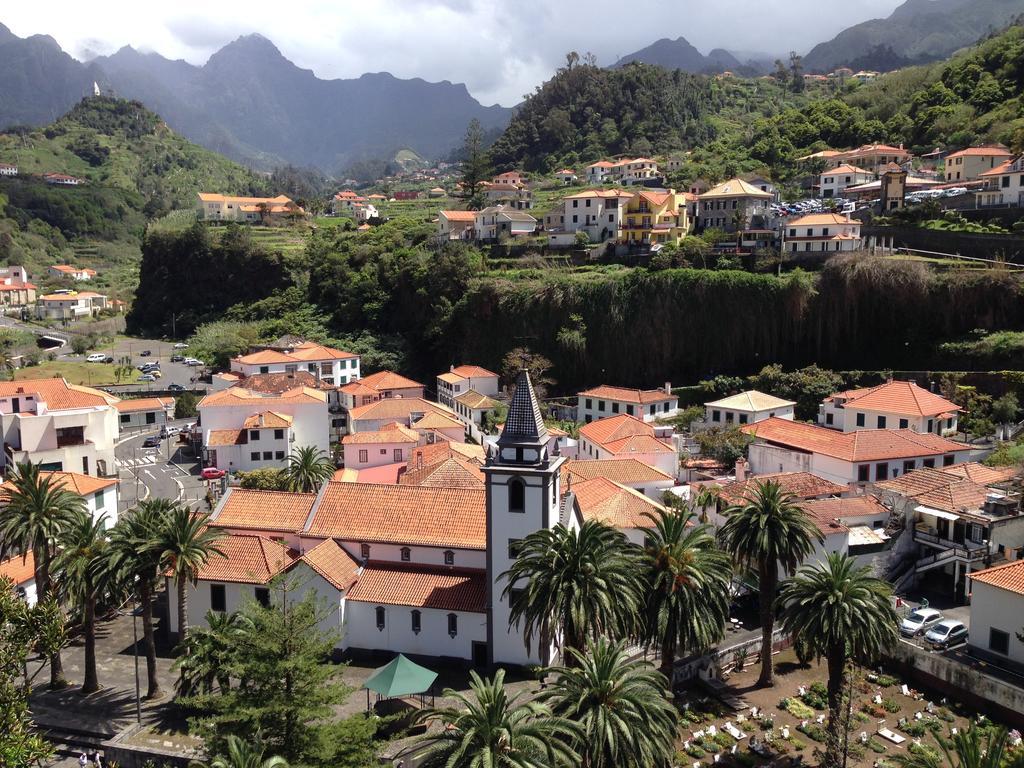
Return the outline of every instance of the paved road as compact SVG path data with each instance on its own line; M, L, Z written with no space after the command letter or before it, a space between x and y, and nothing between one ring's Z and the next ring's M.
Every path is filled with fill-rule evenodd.
M152 498L167 498L189 503L195 506L204 506L206 484L199 476L200 468L198 462L184 446L176 442L177 437L163 440L159 448L142 448L145 437L158 435L158 431L143 431L120 439L115 449L121 483L119 490L122 510L132 507L137 501ZM182 426L186 420L171 421L169 425Z

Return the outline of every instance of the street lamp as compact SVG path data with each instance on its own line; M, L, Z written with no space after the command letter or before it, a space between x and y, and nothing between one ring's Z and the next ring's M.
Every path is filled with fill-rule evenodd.
M135 595L135 582L133 582L132 589L132 609L134 666L135 682L135 699L136 717L137 723L141 724L141 701L140 678L138 647L137 614Z

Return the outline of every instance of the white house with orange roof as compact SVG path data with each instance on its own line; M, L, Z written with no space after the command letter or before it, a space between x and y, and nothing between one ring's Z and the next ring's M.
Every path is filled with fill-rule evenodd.
M887 480L921 467L943 467L966 461L970 455L970 446L948 440L936 434L915 432L909 429L861 429L850 432L840 432L824 427L777 418L769 419L740 428L754 440L748 447L749 468L756 474L787 472L809 472L838 484L860 484Z
M168 420L173 418L175 403L174 398L151 397L119 400L115 405L119 416L119 428L124 429L155 427L159 427L166 424Z
M1024 640L1021 636L1021 618L1024 614L1024 559L1018 559L970 574L970 585L971 601L968 643L974 653L997 665L1013 669L1024 670Z
M37 298L36 315L38 319L61 320L73 320L98 314L103 309L107 307L107 296L93 291L68 291L44 295Z
M35 577L35 564L34 555L31 551L23 554L14 554L0 561L0 579L7 579L11 581L16 595L30 607L36 606L38 598Z
M49 378L0 382L0 427L4 448L0 466L9 469L12 464L28 461L41 465L42 470L74 472L102 477L116 475L114 448L119 433L117 403L119 399L97 389L67 383L63 378Z
M981 173L979 177L984 183L983 188L975 193L977 207L1019 207L1024 206L1024 155L1015 158L1011 158L991 170Z
M471 389L454 398L454 410L458 418L469 427L481 427L485 414L492 412L500 406L499 402L493 398Z
M705 403L705 418L700 426L706 428L753 423L769 418L794 419L795 402L776 397L756 390L748 390L713 401Z
M845 151L836 152L828 155L821 153L827 168L833 168L844 164L848 164L870 170L875 173L879 173L881 169L891 163L903 165L911 160L912 154L901 146L897 147L883 144L872 144Z
M658 429L633 415L621 414L583 424L579 431L578 455L580 459L612 459L633 458L651 466L675 478L679 471L679 456L670 439L672 431L670 427Z
M104 478L72 472L54 471L41 471L39 477L50 480L53 486L69 491L82 498L87 512L96 523L103 519L106 528L112 527L118 521L118 488L119 482L116 477ZM0 488L0 508L2 508L5 499L4 495L14 487L9 479Z
M562 469L562 478L563 486L567 491L576 483L600 477L609 479L620 485L636 490L653 499L660 500L664 492L669 490L677 484L674 477L650 465L631 457L617 459L573 459L566 462Z
M828 169L819 174L819 197L824 198L836 198L843 197L844 190L848 187L866 183L874 180L875 176L874 172L852 165L845 164Z
M610 175L610 169L615 165L611 161L605 160L601 160L586 166L584 171L586 182L590 185L603 185Z
M783 227L783 250L793 253L806 252L834 252L859 250L862 246L861 222L846 215L835 213L820 213L801 216L786 222Z
M643 546L646 536L643 529L652 527L657 519L666 513L664 506L641 492L605 477L598 476L590 479L573 482L568 489L574 496L584 521L598 521L621 531L627 539L638 546Z
M454 412L446 406L420 398L390 398L379 400L354 408L348 412L349 420L349 433L354 434L362 432L377 432L391 424L396 422L406 427L416 428L416 424L429 414L437 415L444 418L446 424L455 423L462 427Z
M646 390L604 385L582 391L577 396L577 421L588 423L592 421L621 413L638 417L644 421L648 422L673 416L678 412L678 398L672 394L670 383L666 383L663 388Z
M713 228L728 232L735 232L737 223L746 228L764 224L763 220L768 217L773 194L739 178L733 178L717 185L698 195L698 205L699 217L696 225L698 230Z
M258 374L281 373L293 373L299 371L307 371L313 374L324 383L339 386L360 378L360 355L307 341L295 345L280 349L268 348L255 351L232 359L230 370L245 377Z
M455 241L472 239L476 211L442 210L438 213L438 223L437 236L440 241Z
M817 424L846 432L862 429L908 429L915 432L948 435L957 432L959 406L943 397L908 381L889 381L878 386L838 392L825 399L819 408Z
M198 216L201 221L222 221L256 223L284 220L288 218L305 216L304 210L285 195L280 195L274 198L262 197L249 197L200 192L197 196L197 206Z
M95 270L63 264L49 266L47 272L50 277L61 278L67 278L76 281L88 281L95 277L97 273Z
M448 372L438 375L436 380L437 390L437 401L443 405L453 409L456 398L470 390L489 397L496 397L499 392L499 375L477 365L453 365Z
M590 190L567 196L550 215L558 215L559 222L552 221L550 227L546 224L550 242L556 245L572 245L578 232L585 232L592 243L599 243L612 239L618 239L625 209L633 193L615 189L607 190Z
M578 182L579 178L575 171L571 169L560 169L554 173L554 178L565 186L570 186Z
M951 153L944 158L944 177L947 182L976 180L984 173L1000 166L1012 159L1012 153L1005 146L982 146L978 147L970 147Z
M453 412L443 412L436 410L425 414L411 423L411 428L419 434L423 442L441 440L453 442L465 442L467 425Z
M328 397L324 391L301 386L281 393L263 393L237 386L207 395L198 404L206 465L232 472L266 468L282 468L286 466L289 455L299 448L310 446L325 453L329 451Z
M396 463L406 463L411 459L412 451L421 440L421 433L398 423L392 423L384 426L380 431L366 431L346 435L342 440L345 451L344 463L346 469L358 470Z

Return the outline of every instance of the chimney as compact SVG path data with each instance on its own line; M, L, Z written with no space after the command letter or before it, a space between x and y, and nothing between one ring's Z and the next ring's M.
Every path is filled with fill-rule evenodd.
M666 394L671 395L672 393L672 388L671 383L670 381L666 381L664 385L664 390Z
M454 372L454 368L455 368L454 364L451 364L450 367L449 372Z
M735 467L735 480L738 482L742 482L746 479L747 461L742 457L737 459Z

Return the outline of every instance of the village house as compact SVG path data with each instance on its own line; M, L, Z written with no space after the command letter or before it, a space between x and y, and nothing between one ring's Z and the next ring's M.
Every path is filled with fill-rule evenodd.
M28 281L28 272L23 266L8 266L0 268L0 306L11 307L29 306L36 302L36 286Z
M116 404L118 399L99 390L67 383L63 378L47 378L0 382L0 430L3 436L4 449L1 466L7 471L14 464L30 461L49 471L77 472L102 477L116 474L114 448L119 432Z
M776 397L756 390L749 390L704 404L705 414L701 427L717 427L754 423L770 418L794 420L795 402Z
M205 464L232 472L269 468L284 468L291 453L300 448L312 447L326 454L329 450L328 396L324 391L301 386L278 394L267 394L237 386L207 395L197 405L202 429Z
M14 177L18 175L18 166L10 164L4 163L0 163L0 176L10 177Z
M197 201L198 218L203 221L220 221L254 223L275 223L298 217L305 217L305 211L288 197L281 195L273 198L233 196L200 192Z
M342 440L345 452L344 457L345 468L359 470L389 464L406 463L411 459L412 450L420 442L420 433L398 423L394 422L384 426L381 430L360 432L346 435Z
M590 243L599 243L619 239L625 210L634 193L613 190L592 190L568 196L561 201L545 218L545 229L549 234L549 239L552 245L569 245L574 244L577 232L585 232ZM553 220L557 215L558 221Z
M1011 159L991 170L981 173L979 177L984 183L983 188L975 193L976 197L976 204L978 208L992 207L1017 207L1024 206L1024 154L1015 159Z
M62 489L81 497L84 505L84 511L96 522L104 521L104 528L109 529L118 521L118 479L114 477L105 478L64 471L40 471L40 478L51 482L53 487ZM4 493L13 489L13 485L9 479L0 488L0 509L4 501Z
M1024 560L1016 560L970 574L971 600L968 643L972 653L996 665L1024 672L1024 639L1022 639L1019 618L1024 615Z
M773 194L739 178L734 178L713 187L698 195L699 218L697 224L698 231L713 228L728 232L735 232L739 229L764 227L769 214Z
M971 147L954 152L946 156L944 160L944 177L946 181L968 181L977 179L984 173L1000 166L1012 159L1012 153L1004 146L984 146L982 147Z
M606 478L620 485L638 491L655 500L660 500L664 492L669 490L675 486L675 478L661 470L632 457L615 459L591 459L569 460L563 465L562 474L563 489L571 491L575 484L597 478Z
M15 595L30 607L37 605L38 596L35 578L35 565L34 554L30 551L23 554L14 554L0 561L0 579L9 579L13 586Z
M920 387L915 382L901 381L890 381L877 386L836 393L825 399L820 406L817 421L819 425L848 432L860 429L908 429L915 432L951 435L957 431L959 406L943 397Z
M563 184L565 186L570 186L578 182L578 177L575 171L570 169L561 169L554 174L556 180Z
M490 397L496 397L499 392L499 375L477 365L453 365L448 372L438 375L436 379L437 402L454 410L455 399L461 395L471 391Z
M506 185L521 186L527 184L529 180L527 175L519 171L514 170L498 174L491 179L492 184L497 185Z
M174 398L151 397L120 400L115 406L118 412L120 429L128 429L141 427L164 426L168 420L173 418L175 402Z
M66 291L41 296L37 299L36 308L36 315L37 319L58 320L74 320L95 315L107 306L107 299L105 295L89 291Z
M881 144L863 145L853 150L825 153L820 153L821 158L826 162L826 168L834 168L846 164L865 169L877 174L886 166L892 163L902 166L911 160L912 155L902 147L897 147Z
M85 179L65 174L57 173L44 173L43 180L48 184L60 186L79 186L86 183Z
M474 219L474 238L481 242L496 242L505 237L512 238L532 235L536 231L537 221L534 217L527 213L502 206L491 206L476 212Z
M665 514L665 506L637 490L615 482L607 477L594 477L573 483L569 490L579 508L583 521L596 521L620 530L629 541L638 546L643 546L647 537L645 530L654 526L657 520Z
M775 417L740 428L754 439L747 449L751 470L757 474L806 471L840 484L863 484L871 481L880 482L922 467L942 467L966 461L970 453L970 446L952 441L931 433L918 433L908 429L865 429L842 433L832 429Z
M655 427L634 416L622 414L589 422L579 428L579 458L584 459L612 459L633 458L658 469L674 478L678 475L679 457L670 440L672 427Z
M585 169L586 182L590 185L602 185L609 179L610 171L614 164L610 161L605 160L601 160L587 166Z
M340 214L353 212L356 207L367 203L368 199L349 189L335 193L331 201L331 213L336 215Z
M489 206L500 206L509 210L530 210L533 206L532 192L527 186L504 183L501 184L492 184L484 188L484 196Z
M458 418L468 426L473 424L478 428L482 428L484 416L488 413L493 413L500 405L499 401L471 389L454 398L454 411Z
M861 222L846 215L834 213L819 213L801 216L784 224L783 250L793 253L804 252L829 252L858 250L862 247Z
M672 189L664 190L645 189L632 196L626 205L621 223L619 242L630 244L661 244L678 243L690 232L691 226L685 195Z
M469 211L440 210L438 216L438 227L437 236L439 240L444 241L463 240L471 238L474 226L476 212Z
M49 276L57 278L66 278L77 281L85 281L90 280L96 276L97 271L87 268L82 268L64 264L49 266L47 270Z
M876 175L871 171L851 165L844 164L837 167L825 170L819 175L819 197L824 198L839 198L844 197L845 190L849 187L866 183L872 181Z
M309 372L328 385L340 386L360 378L360 355L307 341L298 341L292 344L262 349L231 359L230 370L244 378L258 374Z
M592 421L621 413L637 417L646 422L669 418L678 412L678 398L672 394L670 382L661 389L643 390L604 385L580 392L577 396L577 421L588 423Z
M419 422L429 415L443 417L444 421L439 420L435 423L442 424L446 434L454 429L459 442L463 441L464 426L456 417L454 411L443 405L420 398L407 397L382 399L351 409L348 413L349 423L348 430L351 435L362 432L378 432L394 422L416 430ZM419 428L430 429L424 426Z

